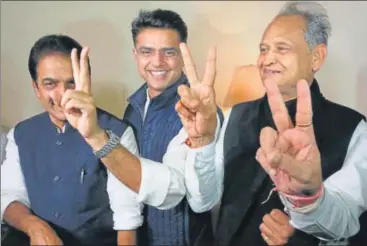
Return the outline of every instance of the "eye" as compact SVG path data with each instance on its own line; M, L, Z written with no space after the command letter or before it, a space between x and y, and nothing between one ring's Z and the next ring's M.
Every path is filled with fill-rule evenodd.
M173 50L168 50L164 52L164 56L168 57L177 56L178 52L177 54L177 51Z
M44 87L47 89L51 89L55 87L56 83L52 81L45 81L44 83Z
M265 47L260 47L260 52L262 53L266 53L267 52L267 48Z
M277 47L277 50L282 53L284 53L290 50L289 49L288 47L279 46L281 47Z
M152 54L152 50L144 49L142 50L140 50L139 53L144 56L150 56Z

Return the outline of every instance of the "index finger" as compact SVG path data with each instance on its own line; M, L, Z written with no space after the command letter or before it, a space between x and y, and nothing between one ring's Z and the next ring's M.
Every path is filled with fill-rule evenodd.
M73 48L71 54L72 69L73 73L74 81L75 85L75 89L78 90L79 90L80 83L79 79L80 80L79 76L80 72L80 65L78 57L77 50L76 48Z
M264 86L266 90L268 100L273 119L278 131L282 133L283 132L288 129L292 127L293 125L290 119L287 108L286 109L285 103L282 96L276 83L272 81L264 81Z
M306 130L304 131L309 131L313 130L312 123L313 112L310 88L306 80L302 80L298 82L297 87L297 102L296 121L296 125L301 129Z
M194 84L199 83L195 65L192 58L189 50L186 43L180 43L180 48L184 65L186 75L190 84Z
M205 84L209 86L213 86L215 81L216 73L216 49L215 47L211 47L209 51L206 63L206 66L203 79L203 84Z
M89 94L91 90L90 72L89 67L88 56L89 52L89 48L87 47L86 47L82 49L80 56L80 74L79 81L81 90Z

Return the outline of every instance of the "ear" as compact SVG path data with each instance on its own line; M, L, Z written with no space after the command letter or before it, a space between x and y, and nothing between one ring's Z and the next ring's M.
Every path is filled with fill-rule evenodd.
M312 70L314 73L318 72L324 63L326 59L327 55L327 48L325 44L320 44L315 47L312 52L313 56L312 66Z
M42 97L41 96L39 89L39 85L33 80L32 81L32 86L34 90L37 97L38 98Z

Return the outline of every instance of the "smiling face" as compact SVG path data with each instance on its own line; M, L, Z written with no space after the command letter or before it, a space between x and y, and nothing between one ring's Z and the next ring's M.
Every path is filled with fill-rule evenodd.
M37 81L33 81L33 86L37 97L46 111L48 112L52 121L58 126L62 126L66 118L63 110L60 105L62 97L66 90L75 88L71 60L70 56L65 55L60 53L52 53L44 56L39 60L37 68Z
M310 50L304 36L307 29L305 20L300 16L293 15L291 16L281 16L274 19L267 28L260 44L260 54L258 58L258 65L263 82L270 81L278 85L283 97L287 98L291 98L295 97L295 90L297 82L301 79L305 79L310 82L312 82L314 72L320 68L317 66L315 52Z
M179 45L181 41L179 33L173 29L157 28L152 28L148 27L140 31L136 38L136 42L134 50L134 56L137 63L139 75L147 82L150 97L154 97L159 95L168 87L179 79L182 73L183 62L180 52Z

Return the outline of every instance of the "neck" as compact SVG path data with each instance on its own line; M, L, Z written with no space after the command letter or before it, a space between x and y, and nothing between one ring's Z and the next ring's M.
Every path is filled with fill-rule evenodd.
M59 120L54 117L51 115L50 114L50 118L52 122L59 130L63 131L66 121Z
M297 97L297 84L289 86L282 87L284 88L279 88L282 95L283 99L285 102L296 99ZM312 77L311 79L307 81L309 85L310 87L314 79Z
M158 91L148 87L148 96L150 99L154 99L153 98L158 96L164 92L162 91Z

